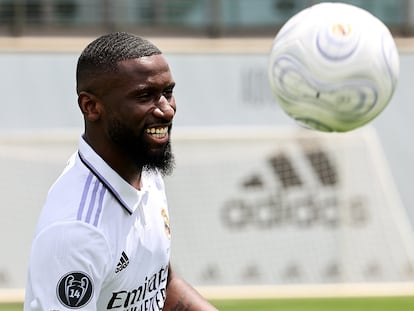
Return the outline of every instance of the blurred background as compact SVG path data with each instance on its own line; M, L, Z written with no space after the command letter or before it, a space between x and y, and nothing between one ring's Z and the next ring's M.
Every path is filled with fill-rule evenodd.
M279 27L291 16L301 10L320 1L304 0L260 0L256 1L242 0L122 0L116 1L102 0L0 0L0 30L2 35L11 36L38 35L72 35L79 36L90 35L122 29L136 32L150 36L172 36L211 37L215 38L229 36L272 36ZM410 0L383 1L367 0L343 1L367 9L387 24L394 34L401 36L410 36L414 30L413 25L414 3Z
M282 25L298 11L322 1L288 0L0 0L0 159L1 229L0 288L24 288L27 264L35 224L49 187L60 173L67 159L76 149L82 125L75 92L75 70L77 58L84 47L97 36L111 31L128 31L147 37L162 49L166 55L177 83L176 94L178 108L173 139L177 162L176 173L166 179L174 241L172 260L178 271L192 283L198 286L366 283L408 283L414 281L414 200L412 186L414 147L411 135L413 130L412 79L414 56L411 38L414 34L414 0L377 1L373 0L343 1L366 9L382 20L393 34L400 52L401 70L398 87L391 102L384 112L368 126L347 134L323 134L300 129L279 107L272 95L267 78L268 55L274 37Z

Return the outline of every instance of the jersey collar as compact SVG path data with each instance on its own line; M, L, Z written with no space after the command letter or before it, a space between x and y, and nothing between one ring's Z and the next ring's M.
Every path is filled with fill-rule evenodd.
M133 214L136 209L137 209L145 191L139 191L133 187L128 183L104 161L90 146L81 136L79 143L79 149L78 153L81 161L106 187L108 190L119 203L129 214Z

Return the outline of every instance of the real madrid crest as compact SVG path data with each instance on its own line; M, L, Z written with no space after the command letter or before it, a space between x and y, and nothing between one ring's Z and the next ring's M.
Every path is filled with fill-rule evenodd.
M163 218L164 222L164 228L166 235L168 239L172 239L171 238L170 226L169 219L166 209L163 208L161 211L161 214Z

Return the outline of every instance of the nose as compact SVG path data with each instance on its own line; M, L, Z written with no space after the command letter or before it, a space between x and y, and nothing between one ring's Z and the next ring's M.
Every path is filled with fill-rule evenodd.
M175 100L173 97L169 102L166 97L162 95L159 99L157 103L156 107L154 110L154 114L156 117L164 119L170 121L172 120L175 114L176 109L175 104Z

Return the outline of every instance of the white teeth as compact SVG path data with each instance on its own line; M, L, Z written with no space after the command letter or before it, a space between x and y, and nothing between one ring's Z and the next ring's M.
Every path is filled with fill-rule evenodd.
M147 134L150 134L158 138L160 138L164 137L168 130L167 126L162 128L147 128L146 131Z

